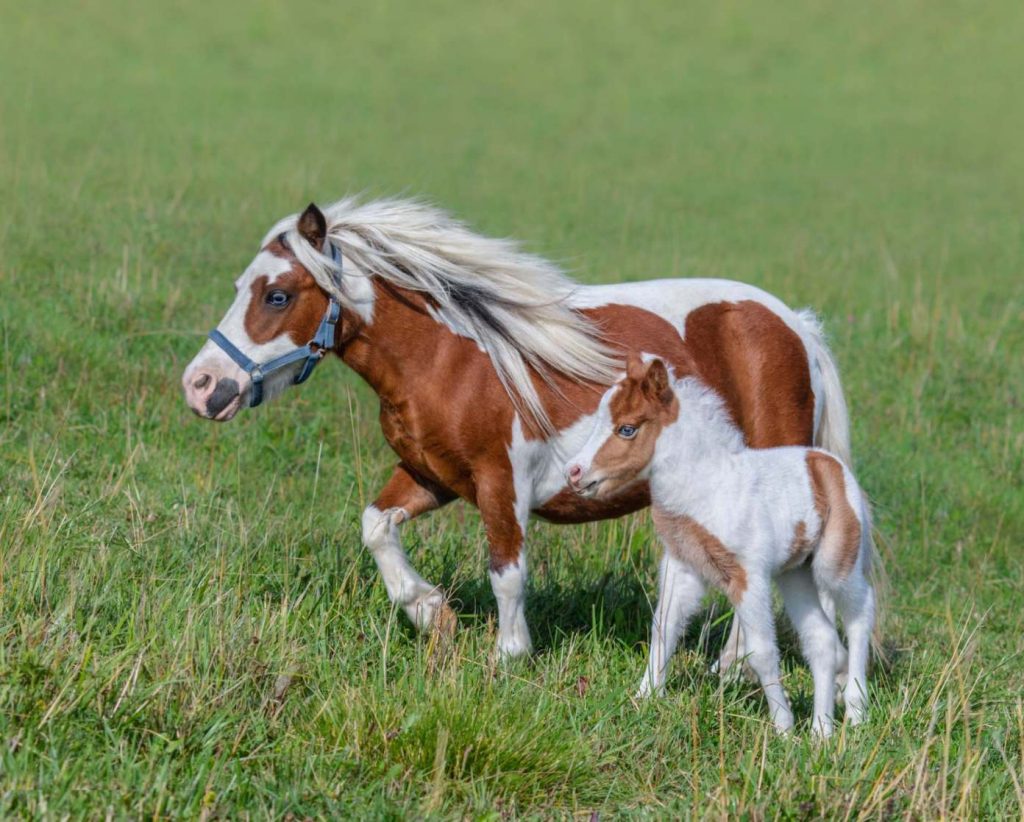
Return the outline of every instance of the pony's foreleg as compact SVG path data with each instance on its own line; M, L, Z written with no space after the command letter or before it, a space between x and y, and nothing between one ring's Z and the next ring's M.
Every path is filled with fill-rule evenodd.
M683 563L666 550L660 562L658 600L652 621L651 636L647 669L636 694L637 698L663 694L667 667L689 619L700 605L705 589L704 580L688 565Z
M391 601L402 608L419 630L426 630L440 623L453 624L453 616L442 591L422 578L411 565L402 547L399 535L399 525L421 514L444 505L455 497L444 490L419 478L403 464L399 464L373 504L364 509L362 520L362 539L376 561Z
M498 622L497 653L500 658L512 658L528 655L533 649L525 614L525 599L527 572L525 533L529 515L528 500L513 502L516 496L512 487L497 480L478 483L477 504L485 525L490 556L490 578L498 609Z

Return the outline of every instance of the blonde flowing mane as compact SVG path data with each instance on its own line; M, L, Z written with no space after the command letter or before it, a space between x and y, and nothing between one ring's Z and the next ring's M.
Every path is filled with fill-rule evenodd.
M348 308L360 312L359 291L354 278L379 277L399 287L424 293L436 306L432 313L457 333L472 339L488 354L501 381L520 414L535 422L548 434L554 431L531 378L531 369L551 386L554 373L607 386L616 380L623 367L615 351L601 341L596 328L583 315L569 307L567 299L577 286L556 265L541 257L524 252L514 240L483 237L441 210L416 200L388 199L362 203L352 196L323 208L328 224L327 238L341 251L345 270L330 257L319 252L297 234L297 215L288 216L272 228L264 242L284 233L293 251L321 287Z

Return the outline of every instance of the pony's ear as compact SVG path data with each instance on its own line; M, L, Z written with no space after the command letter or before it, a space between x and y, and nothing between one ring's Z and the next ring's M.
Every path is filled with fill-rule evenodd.
M642 390L645 395L663 405L667 405L671 402L672 394L667 369L662 359L655 359L648 365L641 384Z
M322 250L327 231L327 222L325 216L314 203L310 203L298 219L297 228L300 235L304 238L318 251Z

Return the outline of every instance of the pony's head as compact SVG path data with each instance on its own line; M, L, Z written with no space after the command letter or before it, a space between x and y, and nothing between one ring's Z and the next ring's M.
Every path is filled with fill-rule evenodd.
M677 418L679 406L664 362L658 358L646 363L632 354L628 360L626 376L605 393L595 414L595 423L588 440L578 454L567 462L565 470L568 484L576 493L586 497L603 497L613 495L639 480L645 480L661 430Z
M185 369L182 380L187 403L196 415L216 421L230 421L242 406L258 404L264 396L274 396L288 385L303 380L316 361L333 345L333 323L327 346L323 333L325 319L331 314L331 296L309 270L331 271L334 266L340 271L340 254L328 241L325 215L312 203L297 219L293 217L276 226L285 230L272 232L253 261L235 282L235 299L209 339Z

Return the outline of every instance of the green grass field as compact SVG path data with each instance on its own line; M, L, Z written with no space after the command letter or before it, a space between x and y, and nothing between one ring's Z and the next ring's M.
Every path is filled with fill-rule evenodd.
M0 817L542 817L586 814L755 818L1019 818L1024 812L1024 364L1024 105L1024 8L1018 3L719 4L538 2L315 5L68 3L3 3L0 40ZM479 517L462 503L413 524L404 534L415 565L454 593L461 621L453 647L435 646L394 613L359 536L359 516L395 462L377 429L374 396L336 361L278 401L220 427L194 419L180 396L180 372L229 303L233 283L272 221L307 204L358 191L427 195L487 233L516 236L590 282L670 276L722 276L751 282L823 314L845 377L860 480L875 500L890 584L882 627L890 662L874 668L872 723L817 747L807 736L810 680L786 637L787 684L803 728L792 740L774 737L758 690L707 673L728 613L716 600L674 664L667 699L639 706L630 699L643 665L656 559L647 515L584 528L532 528L529 615L538 651L531 663L499 668L490 662L496 620Z

